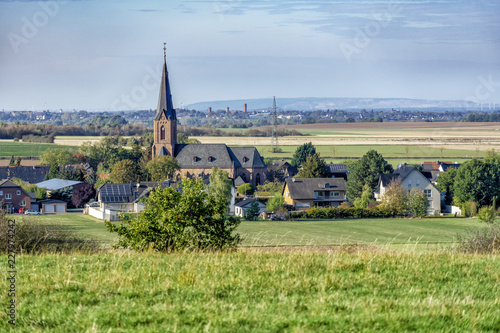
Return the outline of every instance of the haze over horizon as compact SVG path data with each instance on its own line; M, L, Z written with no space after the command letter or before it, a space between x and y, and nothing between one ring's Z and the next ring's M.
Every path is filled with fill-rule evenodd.
M403 98L437 100L465 100L480 103L500 103L500 21L500 5L492 0L445 0L434 3L415 1L358 0L354 1L333 0L301 1L296 0L224 1L207 0L189 1L110 1L84 0L62 1L0 0L0 110L84 109L89 111L102 110L152 109L156 108L163 56L162 43L166 41L168 66L174 105L179 107L204 101L250 99L267 97L326 97Z

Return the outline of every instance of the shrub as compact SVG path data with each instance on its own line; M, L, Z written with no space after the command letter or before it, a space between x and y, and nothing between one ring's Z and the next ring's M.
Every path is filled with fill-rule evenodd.
M487 223L492 223L495 221L497 214L494 204L490 206L487 206L480 208L477 217L480 220Z
M243 195L250 195L254 194L255 190L255 188L252 184L248 183L246 183L241 185L237 188L237 192Z
M477 206L476 202L472 201L466 201L460 205L461 211L462 209L462 214L467 217L472 217L476 215L477 213Z
M458 235L458 251L468 253L496 253L500 252L500 224L489 224L486 228L470 229L465 236L461 235Z
M9 241L8 236L10 227L8 221L15 221L15 247L14 249L16 253L34 254L51 253L66 253L78 251L91 252L96 252L100 250L100 245L96 240L80 238L76 236L62 225L58 224L47 225L40 223L37 217L23 216L22 219L17 216L13 219L11 219L0 211L0 253L4 253L8 252Z

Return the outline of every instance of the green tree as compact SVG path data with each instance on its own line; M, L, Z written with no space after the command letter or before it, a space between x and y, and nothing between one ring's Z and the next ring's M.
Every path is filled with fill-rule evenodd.
M254 199L250 204L250 207L246 210L245 214L245 218L248 220L255 220L255 219L258 215L260 211L259 205L257 200Z
M130 160L121 160L112 165L112 169L109 175L110 178L113 183L126 183L135 182L141 179L137 169L137 164Z
M211 173L209 178L210 182L210 185L207 190L210 194L225 200L228 208L232 197L232 193L231 190L233 186L233 182L228 176L227 172L219 168L212 168Z
M364 185L366 184L373 190L377 188L380 173L391 173L394 171L392 165L388 164L378 152L374 150L369 150L362 158L351 164L350 172L346 183L347 189L347 197L352 202L354 201L362 195Z
M473 201L477 203L479 207L490 205L495 199L500 197L500 172L499 167L495 164L481 161L481 160L474 159L466 162L459 167L454 178L453 192L455 197L460 204L469 201Z
M302 168L296 176L298 178L327 178L330 173L329 169L326 165L325 161L317 154L313 154L306 157L306 161L302 163Z
M427 215L427 210L429 206L429 202L427 197L422 189L415 187L411 189L408 198L408 206L409 210L414 217L423 217Z
M493 204L489 206L485 206L481 208L480 208L477 214L477 218L482 221L488 223L492 223L496 220L497 214L496 207L495 209L495 204Z
M74 159L72 155L68 150L60 148L49 148L43 152L40 156L40 164L45 165L52 165L63 166L74 163Z
M367 208L371 202L375 202L372 199L373 195L373 191L372 190L368 184L363 185L363 191L361 197L357 198L353 203L356 208Z
M397 179L393 179L388 185L385 190L381 205L393 210L399 215L407 216L408 212L408 193L402 184L401 180Z
M312 142L310 142L302 145L298 147L297 148L292 157L292 159L290 163L291 165L297 167L299 166L306 161L307 156L316 154L316 150L314 146L313 147Z
M159 187L151 191L149 196L144 200L145 208L137 217L126 221L119 226L106 221L107 228L112 232L117 232L119 236L118 247L129 248L140 251L153 250L165 252L179 250L221 249L234 248L240 241L240 236L233 233L239 223L237 219L225 216L226 210L226 202L204 190L205 186L202 179L183 179L182 191L169 187L163 188Z
M454 193L453 189L455 180L455 177L457 173L457 168L451 167L445 172L440 173L437 179L437 183L436 187L437 187L439 191L446 193L445 200L445 205L451 205L453 201Z
M14 166L15 164L15 160L14 156L12 156L9 163L9 166Z
M198 140L193 138L189 138L185 133L178 133L177 136L177 143L180 144L198 144L201 142Z
M270 211L275 211L283 207L284 207L284 197L279 194L274 196L268 200L266 205L266 209Z
M150 175L152 181L162 181L168 179L173 179L176 172L180 171L180 166L175 158L171 156L157 156L146 164L146 170Z

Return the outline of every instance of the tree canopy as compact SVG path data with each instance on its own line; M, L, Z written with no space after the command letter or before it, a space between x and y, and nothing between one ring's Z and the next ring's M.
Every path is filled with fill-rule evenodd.
M458 169L454 178L453 191L455 197L459 203L463 203L469 201L477 202L478 206L481 207L492 204L494 200L500 198L500 171L498 165L492 161L484 161L473 159L462 164Z
M228 173L220 168L212 168L211 173L209 178L210 182L210 186L208 188L209 193L215 196L225 200L229 205L232 195L231 191L233 184L232 180L228 177Z
M297 167L299 166L306 161L307 156L311 155L316 154L316 150L314 146L313 147L312 142L310 142L302 145L298 147L297 148L294 154L290 163L293 166Z
M315 153L315 154L306 156L306 161L302 162L302 167L296 176L298 178L325 178L329 177L330 172L328 167L326 165L325 160L321 159L319 155Z
M152 181L162 181L168 179L173 179L175 173L181 169L180 166L175 158L171 156L157 156L146 164L146 170L150 175Z
M126 159L117 162L113 164L112 169L109 175L110 178L113 183L127 183L139 181L141 177L140 173L138 169L138 164L130 160Z
M370 150L360 159L352 163L346 184L347 188L347 197L352 202L361 196L363 191L363 187L366 183L371 188L372 192L376 189L380 173L392 173L394 170L392 166L385 161L381 154L374 150Z

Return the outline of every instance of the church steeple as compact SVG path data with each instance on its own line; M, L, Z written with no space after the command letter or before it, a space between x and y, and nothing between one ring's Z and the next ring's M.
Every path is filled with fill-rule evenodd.
M162 73L162 77L159 95L158 104L155 115L155 120L160 120L163 113L166 119L171 120L176 120L176 112L173 106L172 98L169 81L166 60L166 43L164 43L164 63Z
M171 156L175 157L175 153L177 137L177 125L176 112L173 106L168 76L168 72L166 62L166 47L164 42L164 64L162 73L162 77L159 95L158 104L155 115L154 122L154 141L152 149L153 158L156 156Z

